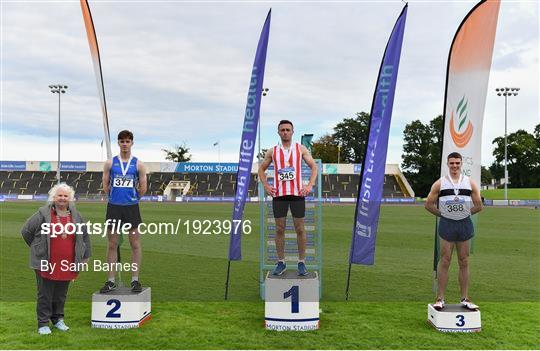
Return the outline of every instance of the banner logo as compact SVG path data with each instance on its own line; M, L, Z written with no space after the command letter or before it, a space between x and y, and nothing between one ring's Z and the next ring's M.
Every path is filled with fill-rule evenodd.
M364 225L359 221L357 221L356 234L364 237L369 238L371 237L371 226L365 225Z
M458 118L458 131L455 130L454 111L451 112L450 124L449 126L451 137L455 144L459 148L464 148L469 142L472 136L474 128L471 122L468 118L468 113L467 109L468 105L468 99L467 101L464 95L458 104L456 111ZM466 122L468 122L465 128L464 127Z

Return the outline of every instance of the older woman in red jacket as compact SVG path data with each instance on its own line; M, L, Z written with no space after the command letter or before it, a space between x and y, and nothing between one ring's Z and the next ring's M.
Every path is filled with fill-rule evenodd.
M49 202L27 220L21 231L24 240L30 247L30 267L36 272L37 290L37 305L38 333L43 335L51 333L49 320L57 330L66 331L70 328L64 323L64 306L70 281L76 279L78 272L76 268L81 263L86 263L91 254L91 246L88 234L84 225L76 225L84 223L80 214L73 205L74 195L74 189L64 183L54 186L49 192Z

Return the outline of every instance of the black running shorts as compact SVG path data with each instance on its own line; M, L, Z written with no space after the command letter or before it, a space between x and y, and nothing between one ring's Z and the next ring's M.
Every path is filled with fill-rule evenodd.
M136 229L142 221L138 204L128 205L116 205L108 203L107 207L106 218L112 220L116 220L116 227L118 230L118 223L120 219L123 223L130 223L132 229ZM112 224L111 222L108 227L111 228Z
M305 198L300 196L286 195L287 196L274 197L272 203L274 218L283 218L287 216L288 211L289 207L293 218L305 218Z
M438 229L438 233L441 238L449 242L462 242L466 241L470 239L474 236L474 227L470 216L460 220L454 220L443 217L439 219Z

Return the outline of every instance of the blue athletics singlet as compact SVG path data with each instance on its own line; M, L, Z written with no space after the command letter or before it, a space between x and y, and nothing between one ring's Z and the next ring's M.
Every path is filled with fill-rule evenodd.
M110 184L109 203L115 205L122 205L122 206L138 204L139 200L139 195L137 189L138 182L137 159L136 157L132 157L126 162L121 163L119 156L115 156L112 161L112 165L110 171Z

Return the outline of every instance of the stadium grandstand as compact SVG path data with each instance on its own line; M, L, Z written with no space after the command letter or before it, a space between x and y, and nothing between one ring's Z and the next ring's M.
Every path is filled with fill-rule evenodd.
M148 173L148 190L146 196L147 201L154 199L176 201L204 199L221 200L226 201L234 196L237 170L236 164L228 163L200 163L146 162ZM0 195L5 199L42 199L56 182L56 162L40 161L0 161ZM66 162L61 164L61 180L74 187L78 199L99 200L105 199L102 183L102 162ZM329 200L354 201L357 195L361 165L353 164L323 164L322 175L322 198ZM414 198L414 192L396 164L386 164L383 197L389 199L397 199ZM257 165L254 163L248 198L257 198Z

